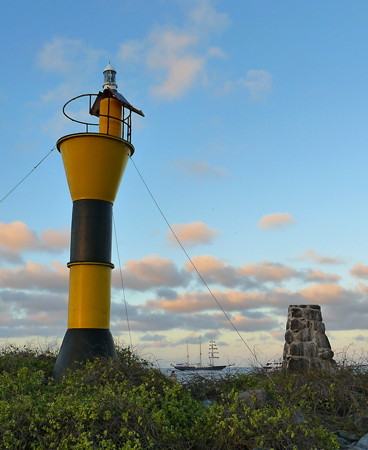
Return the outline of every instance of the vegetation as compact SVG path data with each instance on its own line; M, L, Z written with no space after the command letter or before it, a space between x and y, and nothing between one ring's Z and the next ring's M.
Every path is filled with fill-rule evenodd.
M198 376L182 384L168 378L148 363L126 349L120 347L118 360L96 360L67 375L60 382L50 378L56 357L49 351L40 352L27 348L8 347L0 352L0 448L35 449L217 449L252 449L258 447L269 449L339 449L335 433L341 429L355 433L354 420L357 416L368 416L368 372L358 373L346 368L333 375L317 373L297 374L274 373L271 380L261 373L206 380ZM260 402L252 395L249 401L244 401L241 391L261 389L267 391L267 398Z

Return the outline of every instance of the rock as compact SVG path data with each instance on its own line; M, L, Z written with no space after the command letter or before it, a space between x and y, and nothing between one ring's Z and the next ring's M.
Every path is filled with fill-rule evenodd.
M259 407L263 405L268 402L269 398L269 394L266 390L262 389L253 389L255 390L250 390L244 391L239 393L238 398L249 406Z
M368 450L368 434L366 434L361 438L360 438L358 442L354 444L355 448L363 450Z
M350 433L343 430L340 430L337 434L339 437L347 441L349 441L348 443L356 442L358 439L359 438L355 435Z
M319 348L326 348L330 349L331 347L328 339L325 333L319 332L317 332L315 336L315 341L317 344Z
M292 317L294 318L298 318L302 317L302 310L299 308L295 307L294 309L293 307L292 313Z
M303 423L306 419L304 414L299 408L293 415L293 420L297 423Z
M334 355L334 352L330 349L326 348L318 349L318 355L321 359L328 360L332 359Z
M294 319L290 321L290 329L293 330L298 330L302 329L306 327L306 322L302 320L296 319Z
M315 323L314 321L314 330L320 332L325 333L325 326L323 322L316 321Z
M294 338L293 334L289 329L285 334L285 340L287 344L291 344L291 342L292 342Z
M211 407L213 403L213 401L209 399L206 399L201 402L201 403L204 409L207 409Z
M362 431L368 431L368 418L367 416L363 416L361 417L357 417L354 421L355 427L356 425L357 430Z

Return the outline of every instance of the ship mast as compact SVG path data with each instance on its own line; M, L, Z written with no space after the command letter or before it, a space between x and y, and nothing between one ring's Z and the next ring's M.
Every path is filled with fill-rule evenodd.
M199 338L200 350L200 357L199 366L202 366L202 357L201 342L201 338Z
M214 356L216 355L220 352L217 351L217 349L215 341L210 341L209 350L209 354L210 366L214 366L214 359L219 359L219 356Z

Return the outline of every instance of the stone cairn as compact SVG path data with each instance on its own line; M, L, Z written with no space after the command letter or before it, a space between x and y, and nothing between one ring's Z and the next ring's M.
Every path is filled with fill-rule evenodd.
M284 351L283 356L283 369L287 371L316 370L329 372L334 371L336 367L336 363L333 359L334 354L332 350L328 339L325 333L325 326L322 321L321 308L317 305L290 305L288 309L288 318L286 327Z

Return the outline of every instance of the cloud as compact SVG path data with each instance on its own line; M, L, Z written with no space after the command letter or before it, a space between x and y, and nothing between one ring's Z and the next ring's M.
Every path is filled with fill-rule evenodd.
M50 79L56 80L54 86L50 89L43 91L40 99L44 108L44 103L54 103L60 106L70 99L84 92L90 92L92 87L95 83L95 74L101 72L108 59L107 52L94 48L83 41L78 39L71 39L60 37L54 37L43 45L37 56L37 65L47 74L51 74ZM49 118L40 125L45 133L54 137L58 137L65 133L65 129L70 125L70 121L63 116L59 112L56 114L50 114ZM79 119L81 110L86 111L83 115L83 120L88 118L87 122L91 122L88 112L88 100L82 99L70 106L67 110L72 117ZM72 108L76 106L80 110L74 111ZM101 85L102 83L102 72L101 74Z
M368 319L368 298L366 294L362 295L358 292L346 291L345 301L338 304L331 303L323 308L322 312L325 324L326 324L326 329L335 330L366 330L366 326Z
M247 71L246 76L232 81L227 81L221 91L224 95L233 90L245 89L249 92L251 100L258 102L265 101L272 88L272 77L271 73L265 70L260 70L252 69Z
M312 261L316 262L320 264L340 264L344 263L344 260L340 258L336 257L330 257L324 256L318 253L314 250L312 249L308 249L301 255L293 259L303 261Z
M0 290L0 310L3 311L0 318L0 337L56 336L63 334L66 328L67 309L66 294L46 292L33 292L18 290Z
M12 251L8 251L0 248L0 262L14 264L21 263L23 260L21 254L16 253Z
M152 87L151 91L155 96L168 99L174 99L179 97L191 88L204 68L206 59L205 56L199 56L192 53L191 48L197 40L195 36L178 35L171 31L163 32L160 30L151 34L150 40L152 44L151 51L147 59L147 66L154 71L162 72L166 72L163 81L156 86Z
M335 284L317 284L306 288L299 291L304 300L308 302L319 304L334 304L334 305L345 302L352 299L354 297L358 299L359 295L346 290L340 286Z
M272 229L284 227L288 225L296 223L296 221L294 217L288 213L274 213L266 215L259 220L258 225L257 223L258 228L265 229Z
M242 81L245 87L250 93L252 100L259 101L264 99L266 95L270 92L271 88L272 75L268 72L264 70L249 70L246 75L246 77Z
M194 222L186 224L173 224L172 228L179 241L186 247L192 247L196 245L203 244L211 244L216 236L220 235L220 231L209 228L204 222ZM166 238L168 243L172 245L176 244L177 242L171 231L172 230L168 230Z
M200 293L194 292L179 293L176 299L161 298L147 301L143 308L151 310L160 310L175 312L189 312L214 310L218 310L218 306L209 292L202 292ZM242 311L245 309L259 307L264 296L258 293L248 293L232 290L225 291L213 290L212 292L226 311Z
M297 279L305 282L330 283L335 283L339 281L341 276L333 274L327 274L321 271L315 270L306 270L298 271L292 267L279 263L274 263L267 261L263 261L256 263L247 263L240 267L234 267L210 255L201 255L190 258L194 265L204 278L208 284L217 284L231 288L240 288L247 289L254 288L264 290L265 288L264 283L281 283L288 280ZM185 264L185 269L190 272L195 271L192 264L189 262Z
M328 283L334 283L338 282L341 278L339 275L333 274L327 274L319 270L310 270L305 273L305 281L309 282Z
M181 286L185 286L188 281L188 274L183 271L179 271L171 260L159 257L160 256L148 256L140 260L130 260L125 263L125 268L122 272L125 287L134 290L142 291L157 287L163 287L167 288ZM113 286L117 287L121 286L120 274L116 270L113 273Z
M155 334L153 335L149 334L145 334L145 335L140 337L140 341L163 341L167 338L163 335Z
M198 32L207 33L214 30L218 32L224 29L229 26L230 22L228 14L224 13L219 13L214 9L210 0L201 0L196 2L196 7L191 11L189 15L192 21L193 25Z
M38 246L38 241L36 233L29 228L26 224L20 221L16 221L11 223L7 224L0 222L0 247L12 252L16 251L33 249Z
M354 277L354 278L367 279L368 279L368 266L364 265L361 263L356 263L350 271L349 270L350 275Z
M41 233L40 238L41 242L49 249L59 250L63 250L69 248L70 244L70 230L65 228L63 229L46 229Z
M277 263L271 263L267 261L263 261L256 264L245 264L239 271L240 273L249 277L253 277L258 281L265 282L272 281L270 282L280 281L296 277L298 275L296 270L290 267Z
M279 326L279 322L272 317L266 317L254 319L250 319L241 315L234 315L231 319L232 323L235 325L238 330L244 332L267 331L271 330ZM228 322L225 318L222 320L223 324L223 328L226 328L228 326Z
M186 175L203 179L203 177L223 178L228 175L228 171L226 169L219 167L214 167L205 162L194 161L184 160L179 160L172 163L173 167L184 173Z
M134 62L138 62L142 59L144 50L144 43L136 40L127 40L120 45L119 52L118 56L120 60L125 61Z
M199 256L195 256L191 258L192 262L199 272L205 279L207 283L213 283L220 284L227 287L235 287L241 285L247 285L252 284L245 277L238 273L237 269L210 255L203 255ZM186 262L185 269L190 272L195 272L193 265L190 262Z
M232 289L228 290L212 290L212 294L209 292L189 292L179 293L176 298L165 298L149 299L141 308L145 310L170 312L182 314L185 313L197 313L201 311L219 311L219 306L212 296L214 296L226 312L237 312L251 319L259 319L270 316L282 315L286 314L287 308L290 304L307 304L332 305L339 308L350 302L363 301L365 297L358 291L347 290L336 284L330 284L320 283L295 291L277 288L261 292L251 291L246 292Z
M368 287L367 285L363 283L359 283L357 287L357 291L363 293L363 294L368 296Z
M31 230L24 222L16 221L7 224L0 221L0 258L1 258L10 262L21 262L21 257L17 253L36 251L53 253L56 252L61 252L69 247L70 231L66 229L54 230L56 229L47 229L42 232L38 238L36 231Z
M0 274L0 287L5 288L22 289L30 291L32 290L56 292L66 292L68 289L68 282L69 272L67 268L56 261L52 263L51 269L49 266L33 262L27 262L24 267L16 268L2 268Z
M182 28L170 26L157 26L143 41L133 40L123 42L120 47L119 57L124 63L131 62L142 62L151 72L157 76L157 82L151 89L152 94L161 99L172 100L180 97L194 86L201 78L205 79L206 66L209 59L215 57L224 57L224 52L219 48L205 44L211 34L223 29L230 23L227 14L217 12L209 1L203 0L196 3L195 8L190 11Z
M42 49L37 56L37 60L38 64L44 71L59 74L67 78L82 81L88 78L91 68L96 68L101 58L105 53L100 50L95 49L88 45L82 40L76 40L58 37L54 37L49 42L45 43Z

